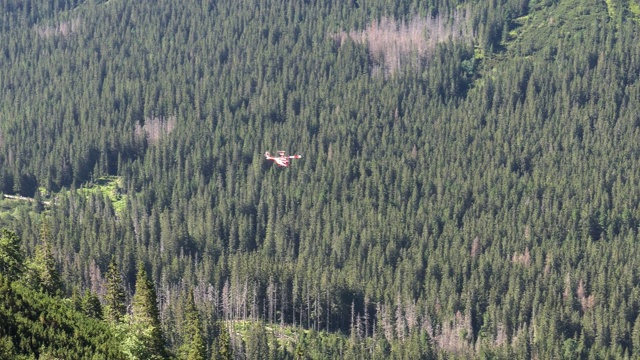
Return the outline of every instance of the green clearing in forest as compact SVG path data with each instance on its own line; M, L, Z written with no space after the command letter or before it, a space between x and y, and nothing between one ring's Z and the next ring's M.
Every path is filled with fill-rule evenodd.
M564 43L572 37L581 35L584 30L593 25L594 19L603 23L609 21L615 8L620 8L617 0L596 1L563 0L551 5L546 2L531 2L528 14L513 20L511 24L505 45L509 51L515 52L522 56L528 56L545 49L557 49L560 44Z
M18 201L1 197L0 200L0 228L12 228L12 225L16 220L19 216L20 209L25 208L25 206L28 210L31 206L30 202Z
M116 214L121 214L126 205L126 196L122 192L123 185L122 184L122 178L118 176L103 176L89 183L77 190L79 194L83 194L87 196L90 194L96 194L101 193L110 200Z
M24 197L14 198L0 197L0 227L13 228L16 221L18 221L22 218L21 213L27 213L34 211L46 210L50 206L51 202L55 203L58 193L48 193L45 189L41 188L40 190L43 208L36 210L35 199ZM109 199L116 214L121 214L126 206L126 196L123 192L122 178L118 176L103 176L91 182L76 190L77 193L86 197L93 194L102 194Z
M295 356L296 352L302 352L306 353L307 358L317 358L322 354L311 354L307 352L311 344L342 344L338 347L347 347L348 338L346 335L338 333L331 333L323 331L316 331L293 326L284 326L276 324L268 324L259 321L243 320L239 321L228 321L227 326L234 329L234 335L242 339L245 343L253 341L257 330L263 331L267 338L270 346L277 344L279 350Z

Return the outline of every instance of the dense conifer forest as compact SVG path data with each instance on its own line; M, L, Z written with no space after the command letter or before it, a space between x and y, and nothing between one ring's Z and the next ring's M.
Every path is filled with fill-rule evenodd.
M636 0L404 0L400 1L228 0L0 0L0 199L0 270L0 343L0 357L47 358L313 359L640 358L640 1ZM263 159L265 150L304 154L284 170Z

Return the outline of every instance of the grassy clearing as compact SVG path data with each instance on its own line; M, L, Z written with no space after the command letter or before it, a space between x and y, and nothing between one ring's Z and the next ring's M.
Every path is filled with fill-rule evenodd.
M11 228L11 224L15 222L17 213L19 207L24 205L19 202L2 198L0 200L0 228Z
M276 344L279 348L284 349L292 354L302 333L309 332L306 330L289 326L280 326L273 324L268 324L246 320L227 321L227 326L232 327L236 336L246 341L249 333L254 327L259 326L263 327L269 339L269 344Z
M11 228L18 221L23 217L25 213L47 211L51 203L56 201L57 193L50 193L44 188L39 188L40 194L42 201L40 205L37 205L35 199L18 196L0 196L0 228L5 227ZM117 215L120 215L124 210L126 206L126 195L122 194L123 185L121 177L115 176L105 176L91 182L76 191L79 194L86 197L95 194L101 193L110 200ZM37 206L41 206L40 210L36 209Z
M345 346L348 339L345 335L320 331L315 331L287 325L283 326L275 324L245 320L227 321L227 326L233 330L235 336L245 341L251 341L250 334L258 326L263 328L268 339L268 343L271 346L275 345L279 348L292 355L296 353L296 349L301 341L306 344L315 343L322 343L341 344Z
M117 215L121 214L126 205L126 195L121 194L123 186L121 177L115 176L104 176L93 181L87 184L83 187L77 190L78 193L87 196L91 194L96 194L101 193L110 200Z
M561 0L555 3L541 2L533 2L527 14L513 20L509 29L504 46L511 55L506 58L510 58L514 55L526 58L540 52L540 54L548 59L554 58L544 54L553 54L561 44L565 43L573 37L579 38L585 30L593 28L594 21L605 21L620 14L621 0Z

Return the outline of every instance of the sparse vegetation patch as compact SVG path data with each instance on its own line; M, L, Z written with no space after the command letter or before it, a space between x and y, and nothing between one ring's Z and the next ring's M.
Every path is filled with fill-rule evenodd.
M153 116L148 118L142 123L137 123L135 129L135 134L138 139L146 138L149 143L155 143L164 136L171 133L174 129L176 125L176 115L166 117L160 116Z
M368 27L359 31L355 30L334 34L333 37L340 46L347 38L359 44L364 44L368 46L370 58L374 65L373 74L382 72L386 75L391 75L404 65L418 66L427 60L437 44L448 40L457 41L471 41L474 37L468 20L467 13L463 10L459 10L451 14L444 14L431 18L423 18L415 17L410 22L401 21L388 17L383 17L379 20L371 23Z
M102 193L110 200L116 214L120 214L126 205L126 195L122 194L122 179L117 176L105 176L95 180L84 187L78 190L79 193L87 195L91 194Z
M55 25L36 26L36 31L39 37L44 38L49 38L53 36L60 36L64 37L68 36L73 33L78 32L82 25L81 19L75 18L67 21L62 21Z

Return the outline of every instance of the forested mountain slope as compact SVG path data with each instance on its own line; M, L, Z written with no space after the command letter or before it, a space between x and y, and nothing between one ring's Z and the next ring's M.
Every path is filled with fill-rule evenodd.
M4 276L0 275L0 302L4 305L0 309L0 317L2 324L0 331L0 358L7 359L27 358L35 356L39 358L110 359L124 359L124 355L118 351L118 343L106 324L98 320L90 318L74 307L70 301L52 297L28 289L22 284L12 283Z
M191 288L203 321L209 352L215 354L220 320L255 320L347 334L353 357L410 358L416 354L455 357L551 358L570 357L614 358L637 357L640 352L639 246L640 62L637 0L619 1L338 1L79 1L4 0L0 25L0 190L51 201L49 206L14 212L10 218L31 254L42 222L49 224L53 246L68 288L85 287L104 297L107 267L113 254L131 298L139 264L145 265L157 287L160 317L167 344L175 350L183 344L184 299ZM115 209L110 198L98 192L74 191L107 175L119 176L118 196L127 203ZM261 154L281 149L305 155L286 169L272 167ZM241 358L251 342L232 337L234 353ZM341 354L333 344L322 345L328 354Z

